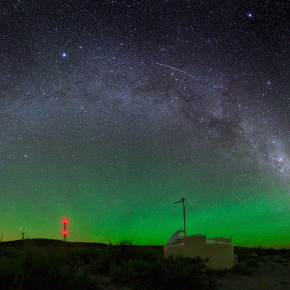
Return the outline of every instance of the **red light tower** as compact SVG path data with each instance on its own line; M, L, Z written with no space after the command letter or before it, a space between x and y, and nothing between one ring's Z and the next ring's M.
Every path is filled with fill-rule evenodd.
M64 240L66 243L66 237L67 233L66 228L67 221L65 218L64 223L64 231L63 229Z

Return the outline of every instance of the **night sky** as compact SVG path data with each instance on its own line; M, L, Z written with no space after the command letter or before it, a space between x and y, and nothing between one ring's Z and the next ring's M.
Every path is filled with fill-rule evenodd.
M3 0L0 6L0 238L6 240L21 239L21 233L30 238L62 239L62 220L67 217L68 241L116 243L125 239L132 239L135 244L153 244L164 245L173 233L183 227L182 204L173 204L182 197L188 199L186 210L187 234L205 234L209 239L216 236L233 237L234 245L290 247L290 40L290 1L223 1L209 0L200 1L167 0L141 1Z

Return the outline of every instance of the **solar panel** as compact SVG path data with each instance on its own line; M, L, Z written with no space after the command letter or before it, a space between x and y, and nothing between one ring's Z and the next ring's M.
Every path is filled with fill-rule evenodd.
M182 230L178 230L176 233L172 234L171 238L169 240L166 245L168 246L169 245L174 243Z

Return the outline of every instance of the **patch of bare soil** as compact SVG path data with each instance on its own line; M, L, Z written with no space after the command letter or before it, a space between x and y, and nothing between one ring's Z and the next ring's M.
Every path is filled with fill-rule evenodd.
M266 256L262 258L259 262L260 266L256 270L251 272L248 276L240 273L233 273L229 270L224 278L219 277L216 282L217 284L217 290L256 290L261 289L265 290L290 289L290 263L289 259L286 259L279 255L273 256ZM246 266L246 262L243 261L239 264Z
M131 288L129 287L121 286L116 284L112 282L110 277L104 276L98 276L97 278L98 284L98 288L101 290L131 290Z

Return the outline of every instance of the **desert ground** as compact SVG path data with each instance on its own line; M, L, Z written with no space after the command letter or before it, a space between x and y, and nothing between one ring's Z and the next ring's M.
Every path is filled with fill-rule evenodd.
M20 240L0 243L0 290L33 290L82 289L120 290L149 289L168 290L172 289L223 290L254 290L263 289L267 290L290 289L290 250L283 249L277 250L260 247L256 248L235 247L234 251L238 258L238 262L233 269L213 270L206 267L202 259L163 259L163 246L135 246L126 241L116 245L110 246L98 243L77 243L46 239L33 239L31 240Z

